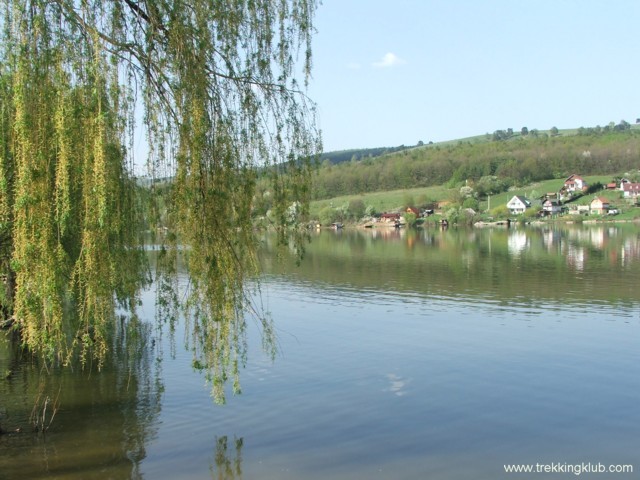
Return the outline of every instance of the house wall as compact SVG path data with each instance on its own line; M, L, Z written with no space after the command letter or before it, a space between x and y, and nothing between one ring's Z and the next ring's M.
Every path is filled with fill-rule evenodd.
M606 212L609 207L609 203L604 203L600 201L594 201L590 204L590 208L591 212L599 214L606 213Z

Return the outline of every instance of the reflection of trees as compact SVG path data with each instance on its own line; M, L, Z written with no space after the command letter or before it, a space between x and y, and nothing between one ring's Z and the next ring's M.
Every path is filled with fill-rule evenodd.
M233 444L230 448L227 436L216 437L216 443L213 463L210 464L210 469L212 480L242 480L242 456L243 438L234 438Z
M115 326L111 342L111 354L106 358L101 372L77 371L59 366L49 367L48 371L43 369L40 361L20 358L20 351L12 351L9 342L1 341L0 369L11 368L10 376L0 383L0 409L10 413L6 423L12 429L20 427L23 433L0 436L0 450L8 454L0 456L0 471L10 478L37 478L43 474L70 478L103 478L106 474L112 478L140 478L139 465L146 455L146 446L156 433L163 389L160 365L156 357L156 343L151 325L136 318L121 317ZM59 407L54 421L45 434L33 433L28 419L38 393L54 398L59 394Z
M400 292L457 296L461 294L483 298L487 297L506 302L526 297L535 302L567 300L565 292L570 291L575 299L604 299L635 300L637 296L633 288L633 281L621 283L619 277L621 267L632 276L632 269L627 265L640 260L638 235L635 229L620 227L598 227L592 231L587 227L580 229L561 228L487 229L426 229L416 232L411 242L401 241L392 232L388 235L364 230L345 230L340 238L323 232L316 236L307 250L307 258L296 271L296 277L359 288L386 290L393 279L393 290ZM598 282L587 281L575 274L577 268L590 275L597 275ZM273 273L278 271L277 263L267 262L264 268Z
M115 341L113 346L114 358L124 367L116 377L119 397L128 399L121 407L123 422L122 430L123 440L123 450L131 461L133 468L132 477L136 478L140 475L138 469L146 454L145 446L156 434L156 423L160 413L163 388L161 373L161 356L155 356L156 349L162 344L152 336L151 324L142 322L135 317L127 322L121 318L120 327L120 333L114 336ZM129 391L133 392L131 396L127 395Z
M276 342L271 318L252 299L261 297L250 288L256 269L254 253L248 251L238 258L230 277L221 277L220 269L224 266L214 260L217 256L215 247L202 245L198 256L191 250L182 254L177 245L161 248L155 263L157 270L157 318L160 323L168 323L172 333L178 317L184 318L186 346L193 354L192 365L194 369L202 371L211 387L211 393L216 403L226 403L226 386L231 380L233 394L240 394L240 369L245 366L247 355L246 323L249 316L260 323L265 351L274 356ZM190 263L190 272L188 277L183 267ZM259 285L253 282L254 288L259 290Z

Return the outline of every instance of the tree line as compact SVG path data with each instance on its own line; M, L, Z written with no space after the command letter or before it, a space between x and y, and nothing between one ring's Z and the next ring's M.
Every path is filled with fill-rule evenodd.
M359 149L354 149L326 152L322 153L320 159L321 163L327 164L337 164L350 161L355 161L373 158L392 153L400 152L401 151L412 148L412 146L401 145L396 147L379 147Z

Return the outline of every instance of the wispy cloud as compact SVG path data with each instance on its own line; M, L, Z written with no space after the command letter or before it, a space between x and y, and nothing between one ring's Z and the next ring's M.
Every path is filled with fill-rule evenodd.
M384 55L381 60L376 62L372 63L372 66L378 68L388 68L398 66L406 63L405 61L393 53L389 52Z
M358 63L353 62L346 65L348 69L356 70L361 68L361 65Z

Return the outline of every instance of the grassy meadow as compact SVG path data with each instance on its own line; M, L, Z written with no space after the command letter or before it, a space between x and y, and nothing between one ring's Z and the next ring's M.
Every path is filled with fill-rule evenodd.
M432 201L440 201L448 199L452 195L453 191L443 186L434 186L428 187L367 193L363 194L348 195L336 197L329 199L319 200L311 202L310 209L312 217L317 217L320 210L328 206L337 207L344 204L348 204L350 201L359 199L363 201L366 206L372 205L376 212L383 212L395 210L403 208L405 205L425 203Z

